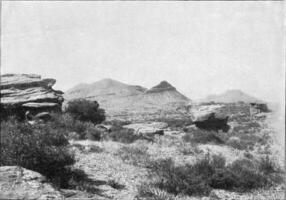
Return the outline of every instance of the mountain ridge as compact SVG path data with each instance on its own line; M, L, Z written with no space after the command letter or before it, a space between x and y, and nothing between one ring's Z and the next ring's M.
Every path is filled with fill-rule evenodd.
M263 102L257 98L250 95L238 89L229 89L231 90L226 90L226 91L220 94L217 94L209 95L202 100L200 101L204 102L208 102L225 103L231 103L244 102L248 103L253 102Z
M124 112L129 113L152 113L164 110L168 111L177 109L177 105L183 105L189 103L190 99L176 90L176 88L166 81L161 81L160 83L149 89L146 88L139 85L129 85L113 79L103 79L90 84L79 84L68 90L67 91L64 96L67 101L74 99L81 98L98 101L101 107L105 109L109 113L120 113Z

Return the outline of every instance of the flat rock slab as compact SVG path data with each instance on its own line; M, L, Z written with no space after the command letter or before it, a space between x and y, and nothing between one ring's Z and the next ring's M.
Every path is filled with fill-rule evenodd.
M168 124L163 122L153 122L151 123L136 123L123 126L125 128L137 130L140 129L146 129L150 128L159 129L163 129L168 127Z
M133 129L136 135L137 134L147 135L151 136L155 134L160 134L158 133L164 134L163 129L168 127L167 123L161 122L153 122L151 123L143 123L133 124L122 126L125 128L129 129Z
M10 105L17 104L22 104L36 101L57 102L61 101L61 95L52 90L47 90L46 88L40 87L30 87L32 88L20 89L15 89L15 88L7 90L1 90L1 104L12 104Z

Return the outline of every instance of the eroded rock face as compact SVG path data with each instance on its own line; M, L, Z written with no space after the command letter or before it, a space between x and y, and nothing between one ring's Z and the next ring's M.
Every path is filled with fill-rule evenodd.
M16 166L2 166L0 169L0 199L18 199L41 200L53 200L51 199L60 200L64 198L61 193L54 188L46 181L45 177L38 173L24 168L20 168Z
M62 96L63 92L54 90L52 88L56 81L55 79L41 79L41 76L37 75L29 74L6 74L1 76L1 83L0 87L1 95L1 115L8 115L15 114L24 117L25 112L29 111L34 114L41 112L50 111L60 111L63 100Z

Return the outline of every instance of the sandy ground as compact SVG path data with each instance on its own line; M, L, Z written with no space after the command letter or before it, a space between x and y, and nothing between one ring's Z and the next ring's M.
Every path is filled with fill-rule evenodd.
M178 164L190 164L196 161L196 160L200 154L185 154L179 151L181 136L182 138L183 133L177 132L176 134L168 133L162 137L158 137L154 143L139 140L131 144L126 144L110 141L91 141L87 140L83 141L75 141L73 142L87 147L92 146L96 146L102 148L104 152L84 152L76 151L78 161L75 166L84 170L90 178L98 182L98 188L101 192L101 196L105 199L124 200L134 200L137 193L137 187L142 183L148 179L147 175L148 173L147 169L143 167L133 165L125 162L116 154L121 147L128 146L147 148L151 158L155 160L161 158L171 158ZM177 197L178 200L208 200L215 199L250 200L280 200L284 199L284 191L282 186L266 190L257 190L250 193L243 193L243 194L218 190L214 190L209 197L189 197L185 196ZM285 131L283 122L284 117L276 113L272 114L268 114L266 122L270 128L276 130L272 136L273 142L272 151L279 159L281 166L284 166L285 139L284 135ZM226 158L227 162L231 162L238 158L243 157L244 151L237 150L227 146L210 144L202 144L197 146L198 150L202 152L206 152L208 151L215 154L223 154ZM117 189L113 188L106 183L111 180L125 186L123 189Z

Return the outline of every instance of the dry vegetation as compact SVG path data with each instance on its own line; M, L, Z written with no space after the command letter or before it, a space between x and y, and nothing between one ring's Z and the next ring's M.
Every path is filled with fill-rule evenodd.
M188 129L189 121L185 120L180 122L168 120L169 129L165 131L165 136L155 136L152 142L144 140L132 131L122 127L126 122L114 121L108 123L113 126L110 131L99 129L90 121L83 121L69 114L54 115L51 122L34 126L11 119L1 122L1 138L3 145L1 149L1 165L19 165L40 172L49 177L54 184L61 188L74 189L84 192L85 197L93 197L97 199L144 199L149 200L208 199L215 195L226 199L282 199L284 195L277 192L269 192L284 187L282 183L283 171L270 147L274 131L268 127L266 119L257 119L250 117L245 107L238 108L234 105L229 105L226 111L231 116L230 123L232 128L227 133L206 131L193 128ZM241 113L237 114L238 109Z

